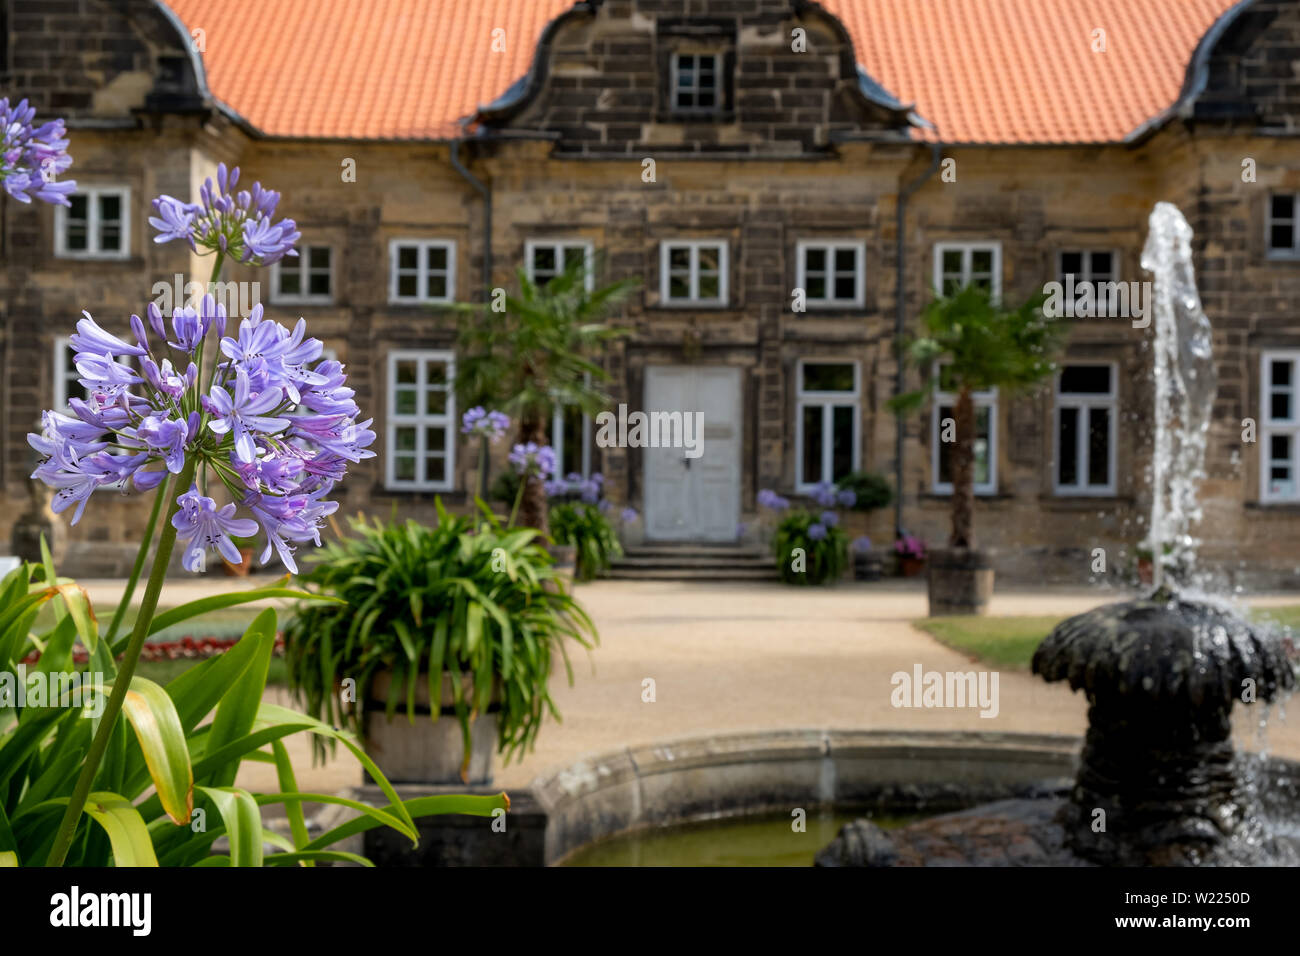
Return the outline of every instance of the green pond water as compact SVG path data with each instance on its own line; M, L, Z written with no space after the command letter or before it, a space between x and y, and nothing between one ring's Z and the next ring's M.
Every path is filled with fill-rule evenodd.
M639 831L601 841L580 849L568 857L562 865L577 866L798 867L811 866L817 853L835 838L842 826L854 819L870 815L860 811L813 811L807 816L805 832L796 832L792 827L793 819L790 815L752 816ZM885 829L897 828L918 818L914 816L870 816L875 823Z

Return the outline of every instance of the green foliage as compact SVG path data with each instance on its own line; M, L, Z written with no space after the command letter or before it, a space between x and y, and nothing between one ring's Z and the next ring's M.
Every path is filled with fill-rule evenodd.
M780 575L786 583L802 585L830 584L841 578L849 561L848 537L840 527L820 525L826 529L825 537L818 539L811 536L808 529L821 523L818 516L802 510L792 510L778 524L774 538L774 547ZM797 570L795 548L802 549L805 570Z
M378 672L393 672L386 703L389 720L402 705L413 722L418 681L427 680L433 720L447 703L454 707L469 754L470 721L500 694L499 747L507 759L533 745L545 711L559 718L548 688L554 654L558 651L573 682L565 641L591 648L598 640L591 619L564 589L547 550L533 528L505 529L480 501L480 515L451 516L437 500L437 525L384 523L357 518L350 522L354 535L326 545L302 582L344 604L304 604L285 630L286 656L291 682L310 712L333 726L348 720L360 734L364 712L359 705L344 713L336 688L345 677L356 680L356 700L363 703ZM452 701L441 700L443 672L451 674Z
M870 511L886 507L893 501L893 488L884 476L870 471L856 471L842 478L836 485L837 489L853 491L857 498L851 510L862 511Z
M541 287L530 280L525 269L518 270L519 295L505 297L505 312L495 312L490 305L462 305L458 309L462 316L459 333L456 390L461 403L501 409L522 421L529 418L546 421L556 405L573 406L594 414L607 406L611 399L597 386L610 377L594 359L608 341L627 333L604 324L608 313L634 289L636 280L626 280L588 291L586 264L576 263Z
M1017 308L1005 310L993 302L988 290L969 284L949 296L935 298L922 313L922 334L902 344L904 360L921 370L924 380L922 389L893 398L888 405L897 412L915 409L940 385L933 371L942 366L943 390L953 392L995 389L1011 392L1037 384L1055 371L1055 358L1067 327L1063 322L1046 318L1041 312L1042 295L1035 296Z
M615 528L597 505L574 501L563 501L552 505L549 514L550 533L557 544L574 546L577 551L575 573L577 580L589 581L610 568L612 561L623 553Z
M309 841L302 817L302 801L349 803L367 824L390 826L416 842L415 815L461 811L486 816L509 803L505 796L443 798L438 805L403 803L352 737L303 714L262 702L267 667L276 637L276 612L261 610L233 649L188 668L162 686L139 675L133 678L65 861L70 866L311 865L314 861L346 859L367 864L364 858L327 849L350 833L344 826ZM94 714L110 692L118 671L106 640L86 641L82 609L93 626L95 619L82 589L46 569L25 565L0 580L0 674L17 675L19 663L33 651L41 652L37 663L27 666L27 674L59 675L61 688L78 693L39 703L32 697L20 708L14 686L0 683L0 860L26 866L44 864L90 745ZM349 747L392 803L381 811L330 795L299 792L282 740L302 731ZM286 596L323 601L304 592L273 586L191 602L155 619L155 630L197 617L212 609ZM257 795L233 784L244 760L276 762L281 791ZM293 831L292 839L262 827L258 806L285 803ZM104 685L95 697L69 678L102 672ZM78 638L90 653L90 664L77 668L73 658ZM224 834L230 837L230 854L212 854L213 843ZM291 851L263 857L264 842Z

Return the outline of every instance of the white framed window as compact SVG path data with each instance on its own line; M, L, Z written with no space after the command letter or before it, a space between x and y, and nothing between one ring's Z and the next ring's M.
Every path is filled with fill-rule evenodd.
M1261 354L1261 423L1259 439L1260 455L1260 497L1263 502L1300 502L1300 484L1297 480L1300 455L1300 412L1297 408L1300 350L1273 350Z
M588 291L593 289L594 276L593 271L594 247L590 241L580 240L527 240L525 244L525 261L527 276L540 287L578 263L584 263L586 268L585 284Z
M390 268L390 282L389 301L396 304L447 303L454 301L455 293L456 247L454 242L442 240L397 239L390 242L389 250Z
M55 253L57 257L96 259L124 259L130 255L130 188L116 186L83 187L68 196L70 206L55 206Z
M728 265L728 245L726 241L708 240L666 240L661 243L661 272L660 301L666 305L726 305L728 293L727 273Z
M811 308L861 308L865 300L865 278L864 274L865 244L858 241L809 241L796 242L796 287L805 290L807 305Z
M946 296L967 285L975 285L988 289L995 301L1001 297L1001 242L945 242L936 244L934 248L934 288L940 294Z
M673 54L671 66L672 75L671 96L672 107L675 112L696 113L713 113L719 111L722 100L722 57L718 54Z
M1073 275L1076 287L1085 282L1095 282L1119 281L1119 257L1114 250L1095 249L1087 250L1074 249L1058 251L1057 262L1058 280L1064 284L1068 275Z
M860 366L856 361L843 361L804 359L797 363L796 418L796 490L806 492L822 482L836 482L857 469L860 456L859 410L860 406Z
M590 477L593 469L593 436L592 417L575 406L557 406L552 416L550 442L556 456L559 477L563 478L575 472L585 478Z
M1056 376L1056 385L1053 447L1055 454L1053 481L1054 493L1060 496L1113 496L1116 492L1116 456L1118 408L1117 369L1114 363L1075 363L1062 366Z
M62 336L55 339L53 350L52 408L66 414L71 414L68 401L72 398L85 398L86 390L80 383L80 375L75 366L75 352L71 346L69 337Z
M329 303L333 301L332 267L333 261L332 248L328 246L309 245L301 247L297 257L287 257L272 264L271 287L271 300L278 303Z
M1271 194L1269 198L1268 213L1266 220L1266 235L1268 254L1270 258L1287 258L1300 257L1300 231L1297 227L1297 202L1298 198L1296 194Z
M388 357L388 396L386 432L386 486L392 489L446 491L454 488L455 450L455 398L453 390L455 359L453 352L433 350L393 350Z
M974 472L974 492L980 495L993 495L997 488L997 389L972 392L975 415ZM954 408L957 396L945 378L945 369L940 369L935 372L940 376L939 388L932 400L931 440L932 450L931 462L932 492L936 494L953 494L951 454L956 442L943 441L945 434L955 434Z

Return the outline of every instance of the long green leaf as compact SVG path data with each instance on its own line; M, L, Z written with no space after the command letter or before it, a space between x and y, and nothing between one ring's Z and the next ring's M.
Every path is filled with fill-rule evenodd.
M185 733L172 699L161 686L145 678L135 676L123 701L123 709L134 730L149 772L166 813L177 826L189 824L193 809L193 776Z
M229 839L231 865L239 867L261 867L263 862L263 834L259 808L251 794L239 788L198 786L197 789L211 800L221 815Z
M257 655L218 703L208 741L209 754L226 743L242 738L253 728L264 691L276 634L276 615L274 610L266 609L260 613L245 633L245 639L254 638L257 642ZM228 786L233 784L238 768L238 760L215 769L204 781L216 786Z
M154 867L158 864L145 822L136 808L120 795L109 792L99 791L90 794L85 805L85 812L101 826L109 837L115 866Z

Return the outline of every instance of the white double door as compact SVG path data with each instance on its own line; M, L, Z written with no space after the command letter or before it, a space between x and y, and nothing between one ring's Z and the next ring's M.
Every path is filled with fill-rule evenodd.
M740 510L740 473L742 416L740 368L703 366L650 366L645 370L644 411L655 412L703 413L702 455L688 458L685 447L644 447L645 524L647 537L652 540L730 542L737 539Z

